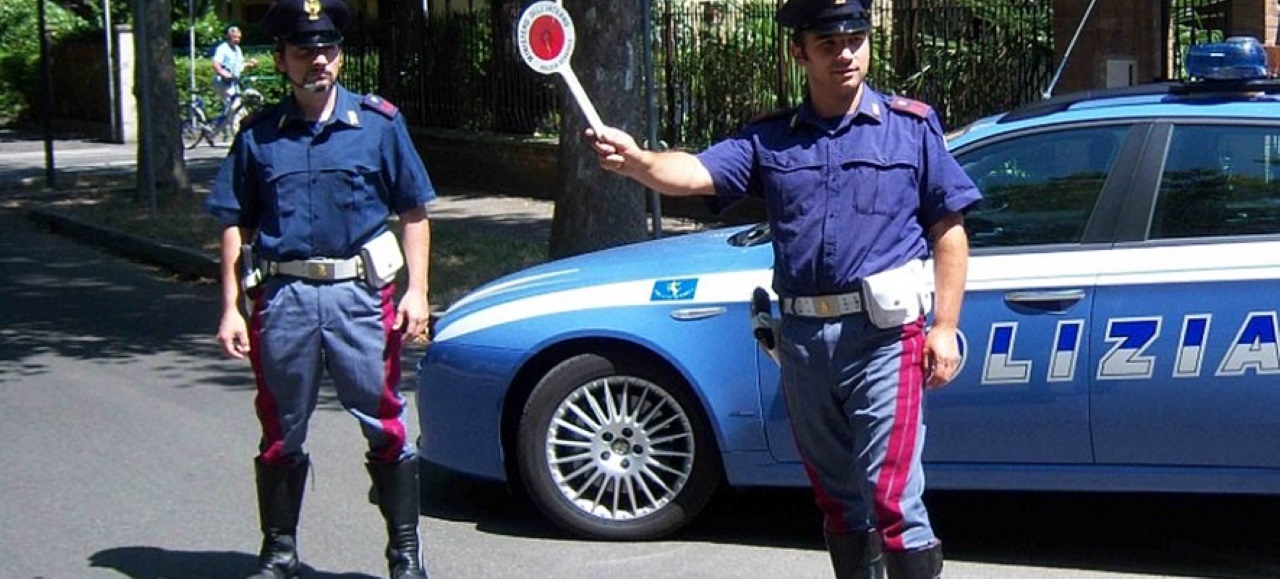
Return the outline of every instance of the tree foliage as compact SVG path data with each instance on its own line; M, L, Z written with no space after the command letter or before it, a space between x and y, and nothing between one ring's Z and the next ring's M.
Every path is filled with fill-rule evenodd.
M40 52L40 41L37 4L31 0L0 0L0 120L12 120L20 118L33 109L39 94L38 72ZM74 13L58 5L50 3L46 5L46 23L51 43L78 33L87 28L87 24Z
M104 23L104 6L101 0L0 0L0 122L20 120L33 113L38 97L39 38L38 29L38 2L45 2L47 28L52 46L77 41L99 42L102 37ZM170 46L187 46L189 30L194 28L198 57L206 57L208 49L223 39L225 24L217 17L215 0L190 0L192 11L188 10L188 0L170 0L168 13ZM111 26L133 23L132 0L111 0Z

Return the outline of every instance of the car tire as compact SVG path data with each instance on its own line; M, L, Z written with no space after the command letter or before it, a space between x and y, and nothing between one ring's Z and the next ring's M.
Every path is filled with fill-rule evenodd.
M708 503L721 479L720 459L703 411L678 377L620 357L584 353L561 362L542 378L525 405L519 428L517 458L521 476L532 502L559 527L582 538L613 540L649 540L668 536L690 522Z

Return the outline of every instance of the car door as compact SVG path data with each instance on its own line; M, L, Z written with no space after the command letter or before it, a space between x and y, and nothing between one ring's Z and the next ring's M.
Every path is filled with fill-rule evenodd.
M1136 241L1118 246L1099 279L1092 325L1098 333L1091 359L1093 385L1091 405L1095 454L1100 464L1280 468L1280 331L1277 320L1280 303L1280 124L1212 121L1185 121L1160 127L1167 152L1151 204L1129 213L1150 218L1134 224Z
M1087 325L1096 270L1096 254L1108 247L1087 238L1106 226L1093 223L1091 217L1105 189L1118 187L1108 182L1131 129L1130 122L1049 130L1033 130L968 146L957 152L957 159L985 195L982 204L966 216L972 253L961 326L962 367L956 381L926 395L927 461L937 463L1076 463L1092 461L1088 427L1088 377L1080 365L1087 354ZM776 368L767 368L762 377L771 448L778 460L798 460L776 386Z

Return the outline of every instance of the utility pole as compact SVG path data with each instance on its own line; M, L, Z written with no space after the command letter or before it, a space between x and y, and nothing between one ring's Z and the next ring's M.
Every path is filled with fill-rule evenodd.
M189 82L189 93L193 99L196 92L196 75L195 71L196 65L195 20L196 22L195 7L195 0L188 0L188 13L189 31L188 35L189 47L190 73Z
M41 113L43 130L45 157L45 168L46 188L56 188L56 176L53 143L53 134L52 119L53 115L52 86L50 67L49 43L45 0L37 0L40 49L40 71Z
M106 50L106 82L108 94L109 112L109 132L108 141L113 142L123 142L123 134L119 112L120 106L117 93L118 88L117 69L115 62L115 30L111 10L111 2L108 0L103 2L103 17L104 39Z
M150 39L149 24L147 20L147 0L133 0L136 32L135 37L138 81L136 89L139 96L139 132L141 145L138 162L141 190L147 195L149 214L154 218L158 213L155 171L155 162L153 153L154 139L151 111L151 71L152 57L149 47Z

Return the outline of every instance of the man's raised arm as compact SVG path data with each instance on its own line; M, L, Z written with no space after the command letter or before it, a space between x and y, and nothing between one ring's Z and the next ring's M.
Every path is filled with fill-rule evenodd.
M602 168L636 180L647 187L663 194L672 196L715 195L715 190L711 175L698 158L688 153L676 151L661 152L649 151L641 148L631 136L623 131L606 126L599 136L591 129L586 129L586 135L592 142Z

